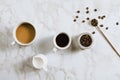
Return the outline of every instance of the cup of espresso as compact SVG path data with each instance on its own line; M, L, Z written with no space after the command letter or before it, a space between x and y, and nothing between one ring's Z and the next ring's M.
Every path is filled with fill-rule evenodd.
M53 50L56 51L57 49L61 50L68 49L66 48L70 47L71 43L71 38L68 34L64 32L62 32L58 33L58 34L54 36L53 42L55 47Z
M83 34L82 32L78 38L78 44L81 49L87 49L92 47L93 43L93 38L91 34L87 32L84 32Z
M47 71L47 61L48 63L47 58L46 56L42 54L38 54L38 55L33 56L32 60L32 64L35 69L45 69L43 70Z
M19 44L19 45L23 45L24 46L29 45L35 41L36 35L36 29L35 28L31 23L27 22L24 22L22 23L15 28L13 32L13 37L15 41L12 42L12 46L13 44L14 46L15 42Z

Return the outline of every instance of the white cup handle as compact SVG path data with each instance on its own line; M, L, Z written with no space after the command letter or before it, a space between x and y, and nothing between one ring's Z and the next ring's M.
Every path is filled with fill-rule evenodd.
M12 46L16 44L16 42L14 41L12 42L11 43Z
M53 52L57 52L58 49L57 48L53 48Z

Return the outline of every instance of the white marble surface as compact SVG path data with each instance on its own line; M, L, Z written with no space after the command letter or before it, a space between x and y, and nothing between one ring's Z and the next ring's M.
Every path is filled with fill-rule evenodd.
M89 22L85 23L86 24L81 24L81 20L87 18L85 17L95 18L99 15L103 15L105 14L107 16L105 20L101 20L100 19L99 24L103 23L104 25L109 27L108 31L105 30L105 27L100 29L106 34L106 35L114 45L119 52L120 52L120 26L115 25L116 21L120 21L120 0L0 0L0 80L120 80L120 59L108 44L97 30L89 25ZM74 36L78 35L83 32L91 32L95 31L96 33L97 34L93 35L94 39L94 45L92 48L85 50L75 50L71 47L70 49L63 51L59 51L55 53L54 54L52 50L53 48L52 39L55 34L62 31L66 32L69 34L74 37ZM35 24L36 29L37 27L38 34L38 38L35 43L31 45L26 47L22 47L16 44L15 46L11 46L10 43L14 40L12 36L12 31L15 26L24 21L29 21ZM45 54L48 59L48 71L46 72L43 70L36 70L30 66L30 60L33 55L39 54L40 53ZM75 23L74 24L73 20L76 14L76 10L80 10L82 12L78 15L80 16L79 20ZM89 7L91 12L87 16L85 13L85 9L88 5ZM92 11L95 8L99 9L96 13Z

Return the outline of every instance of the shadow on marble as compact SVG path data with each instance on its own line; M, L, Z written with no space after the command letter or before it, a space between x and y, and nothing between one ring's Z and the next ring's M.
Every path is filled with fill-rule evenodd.
M29 59L23 60L23 61L16 64L14 66L18 73L19 71L19 74L24 74L22 73L27 74L28 72L28 74L33 72L37 72L41 71L36 69L32 66L32 62L30 61L32 61L32 57L27 58Z
M14 50L18 48L22 48L24 46L17 45L19 44L11 45L12 41L14 41L13 38L12 31L9 29L7 27L5 31L0 31L0 51L4 52L7 51Z
M46 38L45 38L39 41L37 45L37 47L36 47L39 52L39 53L43 53L44 54L48 53L52 51L54 46L53 43L53 36L51 36Z
M0 51L5 51L9 48L9 44L12 36L12 34L8 28L5 29L0 31Z
M7 37L1 32L0 33L0 51L6 51L6 50L8 47L7 41Z
M72 39L71 47L71 51L74 52L82 51L84 50L79 47L77 39L78 39L78 36L74 36Z

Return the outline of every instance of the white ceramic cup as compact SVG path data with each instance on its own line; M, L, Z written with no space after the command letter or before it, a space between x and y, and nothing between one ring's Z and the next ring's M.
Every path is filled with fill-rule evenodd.
M58 50L64 50L70 47L71 43L71 38L69 34L68 36L68 34L64 32L62 32L58 33L58 34L54 36L53 41L55 47L53 49L54 53L55 52ZM61 34L67 35L65 36L68 37L68 42L66 46L62 47L61 47L57 44L56 39L59 35L60 37L60 33ZM61 37L62 37L62 36L61 35ZM64 38L63 37L63 39L64 39ZM63 43L64 43L64 42L63 41Z
M92 47L93 46L93 42L94 42L93 38L91 34L87 32L83 32L85 33L81 33L77 40L78 44L81 49L87 49ZM83 35L89 35L91 37L92 43L91 42L90 46L86 47L81 44L80 41L80 40Z
M14 28L13 33L13 35L14 41L10 44L13 45L16 43L20 44L18 45L26 46L32 44L36 39L36 30L34 26L31 22L23 22L21 23ZM25 23L26 23L30 25L34 28L35 32L35 36L33 40L31 42L27 43L22 43L19 41L18 40L16 36L16 31L20 25L24 24Z
M47 61L48 63L47 58L46 56L42 54L38 54L38 55L33 56L32 60L32 64L35 69L45 69L43 70L47 71Z

